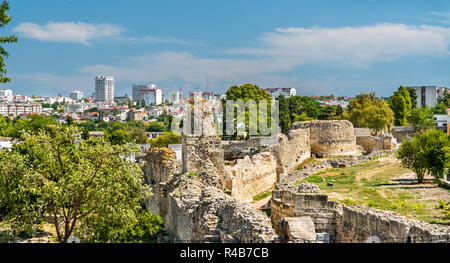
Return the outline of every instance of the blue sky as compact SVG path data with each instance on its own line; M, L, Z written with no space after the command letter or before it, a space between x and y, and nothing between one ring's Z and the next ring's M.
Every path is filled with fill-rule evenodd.
M206 83L209 78L209 91L223 93L232 85L250 82L265 88L284 87L296 87L299 95L337 95L354 96L362 92L376 91L377 95L389 97L399 85L437 85L450 86L450 1L378 0L319 0L311 1L289 0L274 1L264 0L191 1L175 0L156 1L142 0L47 0L43 1L12 0L10 14L14 19L1 34L17 34L20 42L6 47L11 53L7 63L12 82L5 86L23 95L66 95L73 90L83 90L87 96L94 91L94 79L96 75L113 75L116 80L116 95L131 94L131 84L154 82L167 92L183 87L185 91L207 90Z

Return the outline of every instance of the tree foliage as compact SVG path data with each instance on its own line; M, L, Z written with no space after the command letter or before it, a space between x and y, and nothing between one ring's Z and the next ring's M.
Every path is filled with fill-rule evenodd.
M412 108L412 104L410 94L407 89L402 86L399 88L390 99L390 106L393 111L395 119L394 124L397 126L406 126L407 124L407 120Z
M432 128L435 127L434 117L433 110L427 106L424 106L426 107L412 109L411 113L408 119L409 124L413 126L416 132L421 132Z
M30 232L40 227L41 222L48 221L53 224L59 242L66 242L73 233L86 241L105 242L112 242L122 236L138 222L137 214L140 210L140 203L145 196L145 190L142 173L140 166L127 160L127 156L138 150L131 146L113 146L102 138L96 138L92 137L85 141L80 138L81 131L74 126L61 125L51 126L37 134L29 132L23 134L24 142L16 145L11 151L0 152L0 203L3 204L4 220L11 223L15 233Z
M434 177L436 181L442 178L448 172L450 157L450 137L444 133L435 129L432 129L416 136L411 140L407 140L403 142L397 154L398 158L401 160L403 165L415 172L419 183L422 183L425 176L430 175Z
M411 87L406 87L406 88L409 93L411 101L411 108L416 108L417 106L417 102L418 96L416 91L417 90Z
M182 142L182 137L183 136L174 134L172 131L168 131L170 132L166 132L159 136L155 139L151 139L150 142L151 147L167 147L171 144L181 144Z
M297 122L315 120L330 120L343 119L344 113L344 109L340 106L333 106L329 105L325 106L322 106L321 103L311 97L293 96L289 98L285 98L284 96L280 95L277 99L279 102L280 126L283 133L287 133L291 127L292 123Z
M349 107L348 119L352 122L355 127L366 127L374 129L377 133L380 131L391 127L393 123L394 119L394 113L386 102L381 99L377 98L374 93L369 94L360 94L354 99L350 102Z
M226 91L227 101L232 101L234 102L233 106L235 106L234 117L234 130L237 131L240 123L244 123L245 127L249 127L249 120L256 117L257 133L260 134L260 130L259 125L260 121L267 121L266 127L270 127L271 123L271 105L272 99L269 93L265 90L256 85L247 83L240 86L235 85ZM238 110L239 106L238 102L246 103L251 100L257 103L254 105L252 104L245 108L245 114L238 114ZM263 112L259 110L259 105L260 101L265 101L267 104L267 112ZM226 104L224 100L222 103L223 109L223 119L226 120L227 116ZM226 121L224 121L223 129L227 130ZM237 132L234 134L237 135Z
M5 50L4 45L5 44L14 43L18 40L16 36L12 35L10 36L5 36L0 37L0 83L5 83L10 82L10 78L6 76L7 72L6 64L5 60L9 57L9 53ZM7 0L3 1L0 7L0 27L4 29L11 20L11 17L6 13L9 9L9 4Z

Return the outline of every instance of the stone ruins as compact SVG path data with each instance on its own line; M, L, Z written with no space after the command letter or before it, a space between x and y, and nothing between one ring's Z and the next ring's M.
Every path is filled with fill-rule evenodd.
M328 200L328 196L320 193L318 186L304 183L295 188L294 182L313 174L320 170L332 167L343 167L365 162L392 150L396 147L394 140L378 137L355 130L349 121L316 121L295 123L287 136L282 134L269 138L253 138L247 141L237 142L229 142L221 141L214 131L215 127L211 108L207 101L199 101L200 110L191 109L187 117L200 116L204 132L195 131L195 126L184 127L182 147L182 163L177 162L175 152L165 148L150 149L145 157L144 174L151 191L151 197L146 201L147 209L163 219L167 234L161 241L172 242L365 242L375 236L383 242L441 242L450 240L450 229L405 218L397 214L363 207L347 206ZM253 207L250 202L257 196L273 189L270 205L270 216ZM346 156L347 158L327 158L298 172L296 168L313 155L320 157L335 157Z

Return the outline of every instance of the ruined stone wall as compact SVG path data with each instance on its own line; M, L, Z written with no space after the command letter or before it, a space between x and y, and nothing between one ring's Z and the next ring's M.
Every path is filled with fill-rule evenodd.
M285 185L278 185L277 183L276 189L273 193L271 204L271 211L272 223L276 229L278 234L283 234L279 226L279 222L281 222L284 217L310 217L314 223L316 233L329 233L331 241L336 239L336 229L335 208L338 203L328 200L328 196L318 193L299 193L293 186L289 187Z
M356 144L356 137L352 123L346 120L332 120L330 121L318 121L300 122L292 124L292 129L309 129L310 133L310 138L311 152L319 157L336 156L361 155L361 150Z
M277 184L277 189L273 192L273 196L271 202L271 210L272 222L280 235L286 236L286 231L279 228L284 218L301 217L311 217L314 224L316 233L329 233L331 242L346 243L363 243L373 236L378 237L382 243L407 243L409 236L412 242L423 243L436 242L450 242L450 228L443 226L435 225L415 220L409 219L393 212L378 210L366 207L356 206L347 206L343 205L338 202L328 201L328 196L317 193L299 193L293 185Z
M392 133L395 138L400 141L401 141L406 137L410 137L410 138L414 137L416 133L413 127L407 126L397 126L393 128Z
M143 168L144 176L146 183L151 186L150 189L152 194L147 203L148 208L152 213L157 214L161 214L159 210L161 205L161 190L165 183L172 179L173 175L177 174L181 172L181 168L179 163L176 159L176 153L169 148L152 148L148 150L148 151L144 159L145 160L145 164Z
M264 152L251 157L247 156L243 160L238 160L233 167L225 166L226 176L226 189L231 192L231 196L237 200L245 201L252 200L255 196L272 188L277 181L277 161L274 155L269 152Z
M336 219L337 241L344 243L355 243L366 242L370 236L377 236L382 243L404 243L408 242L408 236L412 237L410 241L419 243L424 242L428 243L433 242L450 242L450 229L447 227L429 224L421 221L413 220L392 212L378 210L365 207L349 206L341 206L336 211Z
M359 145L363 147L365 153L371 153L377 151L390 150L394 150L396 147L396 139L392 136L388 134L384 134L386 135L372 136L373 135L367 136L358 136L356 137L356 141L357 145Z
M278 143L278 136L272 137L253 137L247 140L239 141L222 141L222 146L224 153L224 160L230 160L241 159L247 156L251 156L259 153L266 148L277 143Z
M223 151L220 139L216 136L183 135L182 148L183 172L193 172L207 177L211 180L211 184L220 188L223 187L225 175L225 166L223 156Z
M171 240L175 242L276 242L278 238L271 225L269 218L261 212L253 208L248 204L239 202L235 200L215 187L208 186L203 183L200 178L192 174L183 174L174 176L172 180L161 187L158 215L162 217L166 230Z
M286 174L292 170L296 169L299 165L307 159L311 157L310 133L308 129L298 129L294 130L291 130L287 136L283 134L279 134L279 140L278 144L272 146L267 150L273 153L276 158L277 162L277 172L279 176Z
M186 115L184 120L182 144L182 172L191 172L199 174L210 182L208 183L222 189L224 182L224 156L220 138L216 135L214 119L211 106L208 101L196 99L193 103L188 105L186 111Z

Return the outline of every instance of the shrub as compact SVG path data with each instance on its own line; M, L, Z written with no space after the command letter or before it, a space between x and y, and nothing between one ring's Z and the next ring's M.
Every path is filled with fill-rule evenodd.
M345 198L342 202L343 204L352 206L355 205L355 202L352 200L348 198Z

